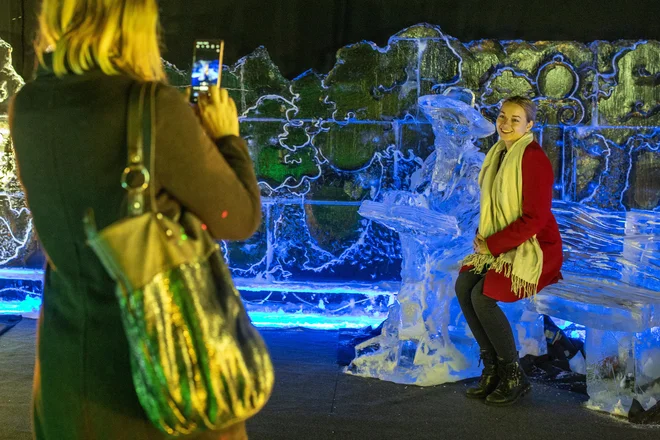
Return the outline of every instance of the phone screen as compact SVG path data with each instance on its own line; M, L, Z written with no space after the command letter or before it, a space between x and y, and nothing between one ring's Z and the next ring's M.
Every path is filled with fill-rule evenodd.
M210 86L220 85L222 69L222 56L224 48L224 42L221 40L197 40L195 44L191 80L191 91L190 98L191 102L196 103L200 94L207 93Z

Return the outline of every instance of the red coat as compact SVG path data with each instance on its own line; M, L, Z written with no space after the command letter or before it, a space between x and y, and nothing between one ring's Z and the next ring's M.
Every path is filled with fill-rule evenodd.
M551 163L539 144L534 141L525 149L522 161L522 174L523 178L522 193L522 203L523 215L501 231L494 234L486 239L488 248L495 257L515 248L536 234L543 254L543 263L542 272L539 280L537 292L549 285L555 283L562 278L560 271L563 259L561 238L556 220L551 211L553 193L554 177ZM489 269L484 284L484 295L502 302L514 302L520 299L511 290L511 280L502 274ZM462 266L461 272L469 270L469 266Z

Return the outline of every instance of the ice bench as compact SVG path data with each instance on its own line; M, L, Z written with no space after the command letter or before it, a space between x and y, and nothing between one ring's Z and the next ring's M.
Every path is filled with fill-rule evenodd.
M590 397L587 407L625 416L634 397L647 409L660 399L660 212L644 211L608 212L573 203L555 201L552 208L559 223L564 246L563 281L544 289L533 304L539 313L584 325L586 336L585 346L587 371L587 390Z

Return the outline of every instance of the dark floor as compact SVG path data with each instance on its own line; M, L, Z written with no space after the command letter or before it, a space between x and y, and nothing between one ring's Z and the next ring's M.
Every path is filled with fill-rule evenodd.
M374 440L403 439L407 440L442 439L545 440L576 439L613 440L660 439L660 429L635 427L607 416L588 411L581 406L586 396L535 383L534 393L517 406L508 408L493 408L464 397L465 382L425 388L402 385L344 375L336 363L338 333L303 330L267 330L262 332L270 346L276 367L277 385L268 406L248 424L250 440L305 440L344 439ZM29 412L36 330L35 321L24 320L0 337L0 440L30 440Z

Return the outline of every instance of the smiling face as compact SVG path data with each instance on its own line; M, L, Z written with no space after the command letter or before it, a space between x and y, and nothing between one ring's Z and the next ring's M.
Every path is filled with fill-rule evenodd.
M497 131L500 139L503 140L508 148L516 141L522 137L525 133L531 129L534 123L533 121L528 121L524 108L517 104L509 102L505 102L502 106L497 119Z

